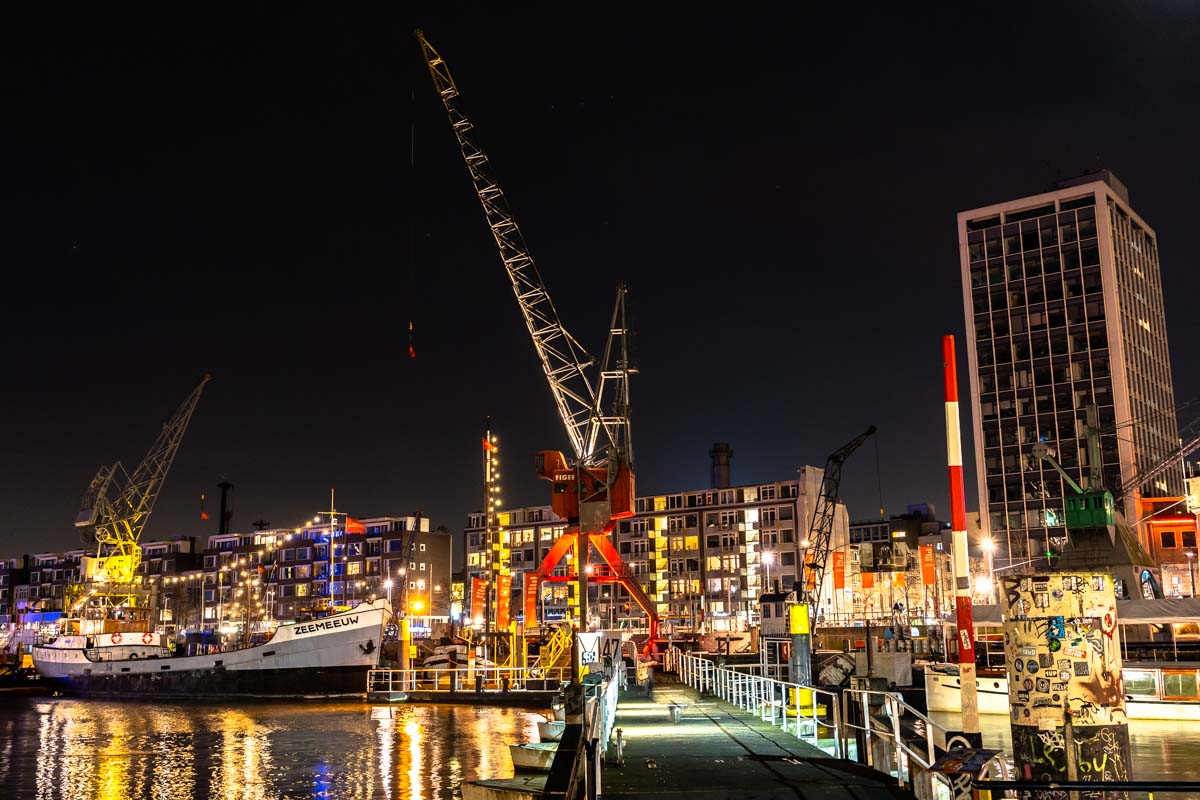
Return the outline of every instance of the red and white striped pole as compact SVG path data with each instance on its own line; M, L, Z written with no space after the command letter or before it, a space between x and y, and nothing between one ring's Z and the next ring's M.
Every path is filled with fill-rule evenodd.
M955 584L958 660L961 691L962 724L964 734L979 734L979 728L973 622L965 511L965 502L954 335L945 335L943 339L946 426L952 520L952 561Z

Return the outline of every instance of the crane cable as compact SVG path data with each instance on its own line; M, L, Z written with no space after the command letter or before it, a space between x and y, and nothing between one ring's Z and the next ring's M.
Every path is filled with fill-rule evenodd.
M413 219L416 205L414 199L416 191L415 186L415 86L410 85L410 154L407 221L408 227L409 263L409 302L415 312L416 304L415 236ZM416 358L413 314L411 314L408 323L408 354L411 360Z
M881 476L880 459L878 443L878 436L874 436L874 440L877 481L877 489L879 497L880 520L885 519L885 514L882 490Z

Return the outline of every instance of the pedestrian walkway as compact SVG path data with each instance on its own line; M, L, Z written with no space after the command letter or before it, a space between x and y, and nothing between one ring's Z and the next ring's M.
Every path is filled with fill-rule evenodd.
M615 766L616 740L611 741L602 775L603 797L628 799L673 797L706 800L777 798L835 800L914 797L886 775L849 761L831 757L817 747L716 698L705 697L670 676L659 676L651 697L630 694L618 704L615 725L625 741L623 766Z

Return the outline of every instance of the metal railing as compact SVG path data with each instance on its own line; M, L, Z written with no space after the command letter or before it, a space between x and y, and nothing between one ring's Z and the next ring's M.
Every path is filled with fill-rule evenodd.
M893 776L901 783L911 782L914 763L922 771L927 771L937 759L939 750L944 750L948 731L905 702L900 694L886 691L855 689L845 689L842 694L843 710L842 718L847 729L860 732L863 744L860 762ZM912 718L914 736L906 737L902 729L901 716ZM918 741L924 746L914 746L914 741Z
M491 692L556 691L571 678L569 667L545 668L536 666L527 668L504 667L440 669L372 669L367 674L367 695L407 692Z
M682 682L703 693L707 692L758 717L835 757L847 758L847 743L837 694L821 689L753 674L734 668L719 666L708 659L671 648L664 668L675 671Z

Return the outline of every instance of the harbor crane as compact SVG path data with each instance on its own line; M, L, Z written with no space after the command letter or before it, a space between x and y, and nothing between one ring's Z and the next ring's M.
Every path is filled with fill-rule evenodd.
M818 607L823 580L832 548L832 534L836 510L839 503L839 494L842 471L845 461L871 436L875 434L877 428L872 425L857 437L829 455L824 470L820 492L816 500L809 536L809 542L805 566L806 571L804 595L811 611Z
M1103 486L1099 437L1098 410L1096 406L1088 406L1085 436L1088 455L1088 479L1086 490L1069 475L1056 458L1054 448L1046 442L1036 443L1030 452L1036 460L1047 462L1075 492L1064 497L1064 521L1071 549L1058 556L1060 567L1071 566L1110 567L1123 575L1123 579L1132 585L1143 585L1143 596L1162 597L1162 590L1154 575L1157 565L1117 507L1116 500L1129 495L1157 478L1200 448L1200 435L1192 437L1143 472L1137 472L1111 491Z
M75 523L85 544L95 548L96 556L83 559L83 579L99 587L95 596L106 598L113 606L126 602L136 606L135 578L141 559L140 539L203 390L212 376L206 373L164 426L151 448L135 470L130 474L119 461L100 467L86 490Z
M492 174L489 159L473 137L474 126L460 106L460 94L447 64L418 29L415 33L432 81L446 112L539 360L571 448L571 458L556 450L539 451L534 460L538 475L552 484L552 509L569 524L536 570L541 581L579 581L579 620L587 626L587 581L620 584L648 616L651 648L657 633L658 611L619 557L608 536L619 519L633 516L635 495L630 410L629 376L637 371L630 362L625 285L619 284L602 358L594 358L564 326L502 190ZM595 548L603 562L588 576L589 546ZM569 551L574 553L565 576L554 571Z

